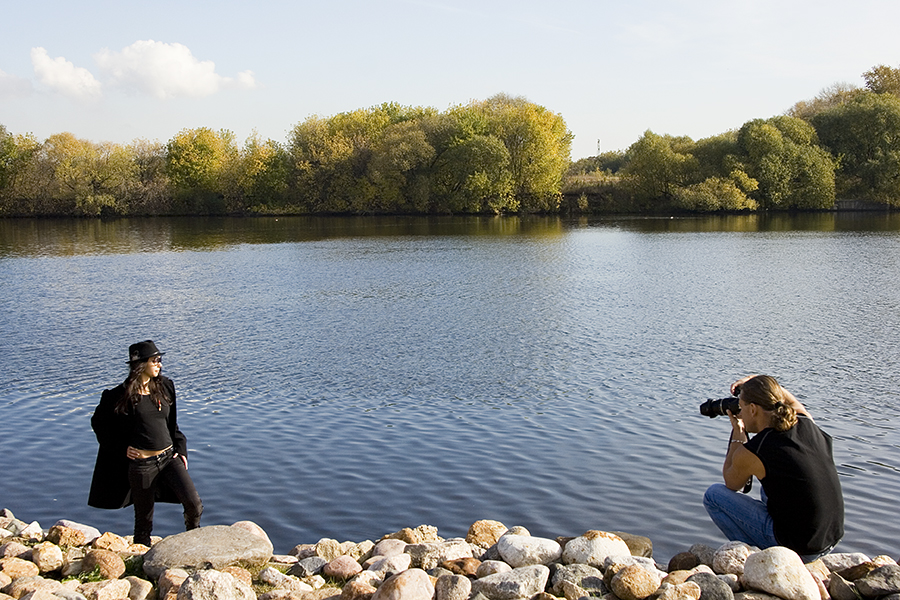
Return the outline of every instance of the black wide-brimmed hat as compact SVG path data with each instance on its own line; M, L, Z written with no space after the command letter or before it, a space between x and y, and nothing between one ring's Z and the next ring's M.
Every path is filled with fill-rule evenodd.
M143 362L150 358L157 356L161 356L165 354L164 352L160 352L155 344L151 339L131 345L129 348L129 358L128 363Z

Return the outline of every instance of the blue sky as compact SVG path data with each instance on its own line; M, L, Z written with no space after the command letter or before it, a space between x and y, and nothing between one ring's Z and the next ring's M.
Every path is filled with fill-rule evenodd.
M646 130L698 139L739 127L747 120L775 116L837 82L863 86L861 73L880 63L900 67L900 1L886 0L831 1L609 0L395 0L255 1L157 0L152 2L0 0L0 122L12 133L32 133L40 139L66 130L89 140L127 143L139 138L166 141L185 128L206 127L231 129L241 142L252 132L283 142L294 125L312 115L328 116L389 101L441 110L501 93L524 97L562 115L574 136L572 158L595 155L600 139L603 151L628 148Z

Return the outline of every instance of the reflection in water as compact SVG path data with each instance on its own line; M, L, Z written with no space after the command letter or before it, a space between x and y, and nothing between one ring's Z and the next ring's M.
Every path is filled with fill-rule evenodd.
M95 219L0 219L0 258L7 256L71 256L83 254L127 253L223 249L242 244L270 244L315 241L319 240L394 236L417 237L467 235L472 236L558 236L567 231L584 227L610 227L645 233L762 232L812 231L817 232L900 232L900 212L859 212L774 214L674 217L561 218L556 216L500 217L304 217L300 216L251 218L199 217L124 219L110 221Z
M97 219L0 219L0 256L70 256L84 254L126 253L224 249L242 244L274 244L336 239L399 236L417 237L462 235L473 236L505 236L509 235L554 236L562 234L565 229L563 220L557 217L314 217L288 217L249 218L203 217L123 219L110 221Z

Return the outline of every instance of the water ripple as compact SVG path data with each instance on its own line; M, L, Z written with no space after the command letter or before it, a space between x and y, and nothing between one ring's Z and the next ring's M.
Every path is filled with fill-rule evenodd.
M473 520L490 517L552 537L602 528L651 536L661 561L696 542L715 544L723 540L700 506L703 489L718 481L729 423L697 414L700 401L726 395L728 382L747 372L772 372L799 396L833 438L847 506L847 534L839 550L900 554L884 524L900 492L900 447L894 440L900 412L896 382L900 263L897 232L879 234L799 232L657 232L650 223L624 223L536 235L409 234L331 237L279 229L277 244L254 241L251 231L223 231L196 243L185 231L129 229L92 254L10 253L0 259L0 367L5 376L0 398L0 470L14 480L41 484L6 486L0 503L31 519L75 518L121 533L130 530L130 511L97 511L84 506L96 445L88 422L101 392L125 377L124 349L137 339L153 338L166 352L163 370L177 381L180 422L191 443L191 471L204 499L206 524L252 519L265 528L280 552L323 537L360 540L423 523L436 525L443 536L463 535ZM176 506L159 508L157 532L174 534L181 526Z

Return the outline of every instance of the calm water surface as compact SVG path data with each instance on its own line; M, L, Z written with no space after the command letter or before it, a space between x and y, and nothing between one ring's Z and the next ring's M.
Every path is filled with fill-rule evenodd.
M749 217L583 221L551 219L160 219L115 222L0 220L0 506L46 527L65 517L128 535L132 510L102 511L85 506L96 445L88 422L102 390L123 380L127 345L151 337L166 353L163 371L177 382L181 426L191 444L190 469L205 503L204 525L251 519L266 529L278 552L325 537L359 541L426 522L446 537L462 536L475 519L495 519L550 537L600 529L649 535L661 562L694 543L724 543L700 504L704 488L718 481L729 423L700 416L696 408L705 398L726 396L729 383L745 373L770 372L798 396L835 440L835 456L845 493L848 532L838 550L900 556L896 506L900 493L900 349L900 215L830 214L772 218ZM157 508L156 535L181 531L179 508L167 504Z

